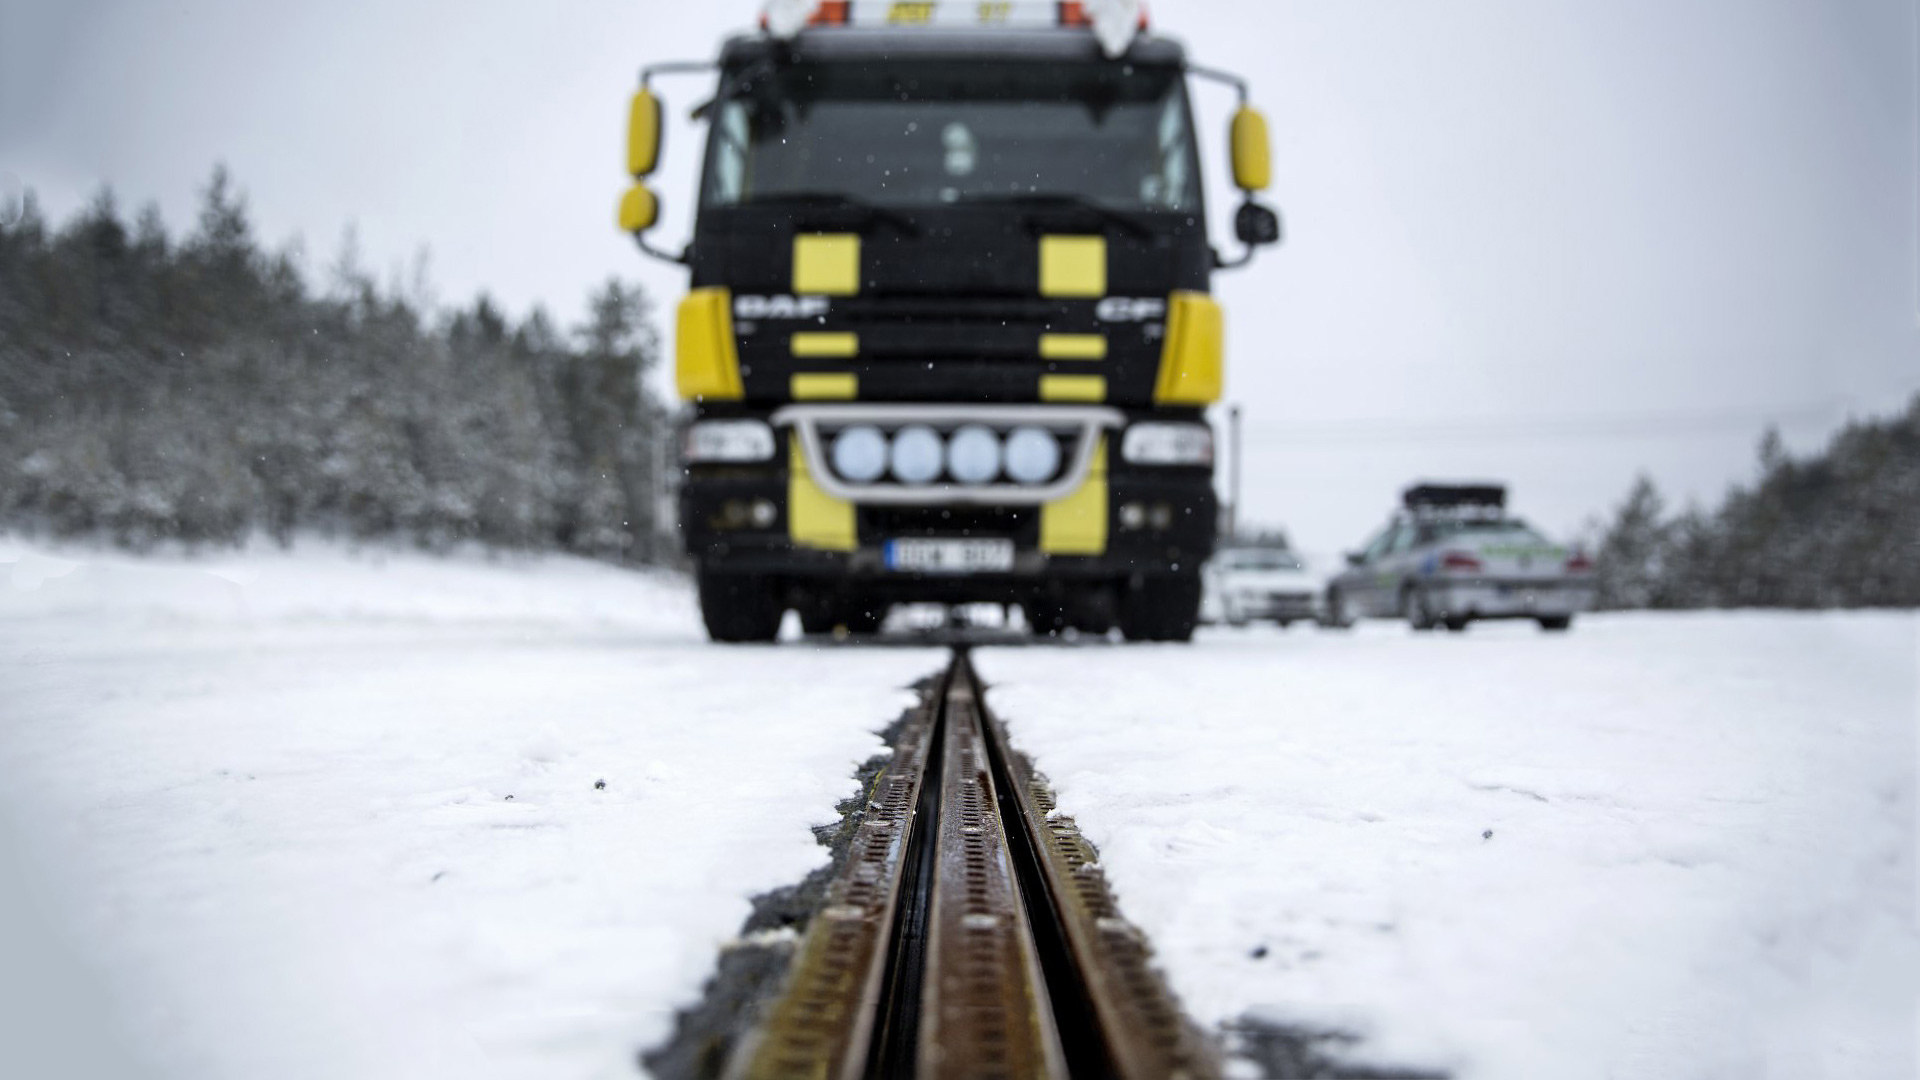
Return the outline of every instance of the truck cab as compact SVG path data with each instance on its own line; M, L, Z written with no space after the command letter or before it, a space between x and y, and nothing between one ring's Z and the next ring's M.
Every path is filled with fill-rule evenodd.
M1201 567L1215 547L1214 438L1205 413L1223 389L1223 313L1209 293L1212 274L1227 264L1209 244L1186 56L1178 43L1140 31L1136 4L825 4L770 8L763 30L725 43L712 96L696 112L709 126L693 237L682 253L661 253L646 241L658 204L643 180L658 162L660 102L647 75L631 109L628 164L637 181L621 203L621 223L649 252L685 264L691 284L676 317L675 385L692 410L681 451L680 525L710 636L722 641L771 641L788 609L810 630L873 631L893 603L1019 603L1038 632L1122 630L1131 640L1186 640L1199 614ZM1233 122L1236 176L1250 195L1236 223L1247 248L1278 239L1277 218L1250 198L1266 182L1266 127L1244 101ZM1133 32L1113 34L1114 8Z

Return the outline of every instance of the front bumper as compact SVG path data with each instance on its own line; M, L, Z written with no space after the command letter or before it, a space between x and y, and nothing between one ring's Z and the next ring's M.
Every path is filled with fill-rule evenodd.
M1570 616L1591 610L1594 597L1594 585L1590 580L1571 578L1558 579L1488 580L1431 583L1426 586L1426 599L1430 611L1444 617L1479 619L1561 617Z
M1224 605L1226 616L1229 620L1272 619L1287 621L1298 621L1318 618L1317 598L1310 592L1238 592L1227 595Z
M1134 468L1115 461L1093 482L1104 486L1104 529L1097 545L1083 545L1072 553L1049 551L1042 506L935 505L922 507L854 506L851 541L832 551L804 541L808 530L795 526L790 498L793 478L785 464L691 468L679 496L679 524L686 552L705 570L766 576L811 592L849 592L893 602L1012 602L1063 586L1124 582L1146 576L1196 572L1213 551L1218 510L1209 468ZM954 575L893 571L884 564L887 541L914 538L1006 538L1015 546L1013 569L1005 573Z

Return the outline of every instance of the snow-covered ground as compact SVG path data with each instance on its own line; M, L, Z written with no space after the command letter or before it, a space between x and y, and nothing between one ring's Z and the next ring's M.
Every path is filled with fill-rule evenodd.
M797 880L824 859L807 826L829 819L912 683L944 661L932 648L709 647L682 582L567 559L436 558L315 546L186 560L54 552L0 539L0 1075L294 1080L624 1076L692 999L756 893ZM1457 1069L1461 1079L1913 1077L1916 1010L1915 780L1920 624L1911 615L1592 618L1563 638L1502 626L1447 638L1376 625L1351 634L1208 631L1196 647L987 648L977 655L997 707L1100 848L1128 914L1148 929L1187 1004L1208 1023L1251 1015L1365 1033L1361 1057Z
M1362 1032L1361 1059L1452 1068L1460 1078L1915 1078L1920 949L1915 880L1917 729L1920 725L1920 622L1911 615L1732 615L1593 617L1563 637L1524 627L1478 627L1465 636L1415 635L1400 626L1371 625L1356 633L1204 632L1198 647L982 651L976 658L998 712L1096 844L1126 913L1148 931L1187 1006L1209 1024L1250 1014L1290 1024Z
M0 1076L156 1076L204 1080L635 1076L635 1052L668 1034L675 1009L692 1001L756 894L794 881L826 859L807 826L831 820L883 727L912 699L905 688L943 663L936 650L718 649L704 643L684 584L573 560L352 554L330 547L176 560L44 552L0 540Z

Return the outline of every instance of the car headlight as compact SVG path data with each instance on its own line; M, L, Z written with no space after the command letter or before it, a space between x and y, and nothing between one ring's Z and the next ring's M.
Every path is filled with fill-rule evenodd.
M687 431L684 441L684 458L688 464L719 463L747 463L768 461L774 457L776 446L774 433L768 424L757 419L696 421Z
M1156 466L1206 466L1212 464L1214 456L1212 431L1207 425L1188 423L1149 422L1132 425L1125 433L1121 451L1124 460L1132 464Z

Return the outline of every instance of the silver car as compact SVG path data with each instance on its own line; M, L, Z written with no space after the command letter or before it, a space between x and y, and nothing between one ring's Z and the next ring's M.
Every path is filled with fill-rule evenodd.
M1568 630L1576 614L1590 609L1593 597L1592 561L1585 555L1552 541L1520 519L1507 515L1505 488L1493 485L1425 485L1406 490L1402 508L1363 551L1348 555L1349 568L1329 582L1326 603L1328 625L1343 628L1364 617L1404 618L1416 629L1464 630L1470 622L1485 619L1531 619L1550 632Z

